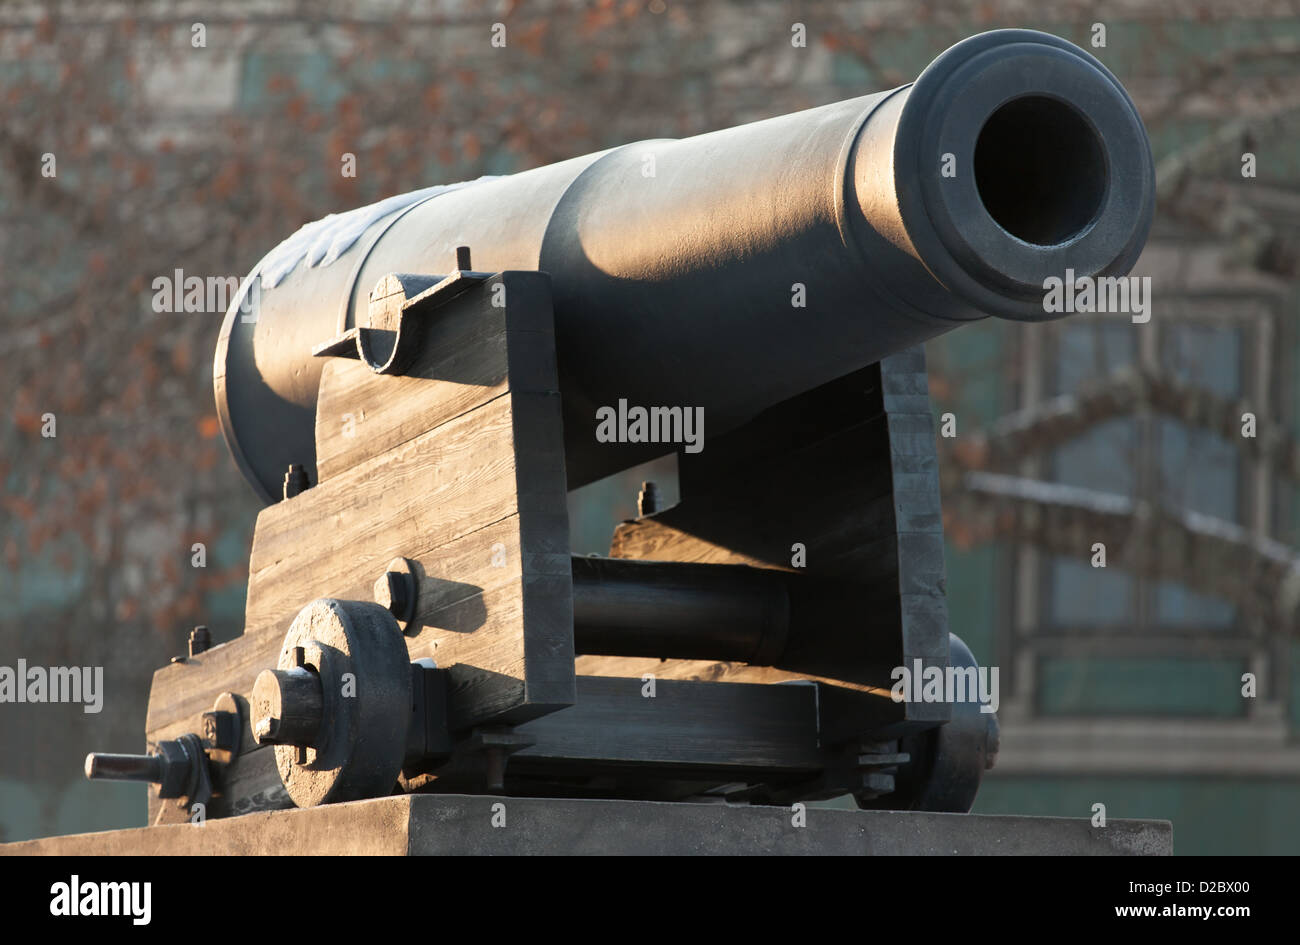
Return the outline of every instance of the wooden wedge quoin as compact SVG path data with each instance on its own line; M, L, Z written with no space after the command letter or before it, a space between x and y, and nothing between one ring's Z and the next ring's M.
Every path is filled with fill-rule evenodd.
M145 727L151 755L97 766L111 776L153 780L151 824L249 812L371 798L395 792L782 804L849 794L863 807L967 812L997 751L997 723L983 670L948 626L938 474L922 341L985 315L1045 319L1034 285L1066 264L1083 273L1128 271L1150 228L1153 186L1146 135L1124 90L1093 57L1057 38L1024 30L977 35L943 54L909 87L682 141L647 142L417 199L368 224L329 266L278 258L229 310L215 371L219 417L237 464L268 503L255 524L243 635L156 672ZM568 536L568 490L676 449L682 500L616 527L608 556L574 557ZM1035 103L1015 113L1028 134L1083 134L1063 199L1012 200L988 151L1016 145L980 132L1009 99ZM624 401L703 419L707 441L597 435L598 416ZM947 182L936 171L948 150L978 171ZM640 173L644 147L658 153L655 176Z

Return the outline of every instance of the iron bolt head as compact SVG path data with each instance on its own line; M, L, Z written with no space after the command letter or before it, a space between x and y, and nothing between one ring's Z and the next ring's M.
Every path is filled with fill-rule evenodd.
M405 589L400 575L394 572L385 572L374 584L374 595L375 601L395 615L399 614L405 602Z
M283 486L283 499L290 499L300 494L309 487L309 481L304 466L297 464L290 464L285 475Z
M202 736L208 747L222 751L235 751L238 747L240 722L237 714L230 712L214 710L203 714L202 720Z
M416 579L409 562L399 557L389 564L388 568L376 581L373 588L373 599L403 624L412 619L415 611L417 588Z
M198 625L191 630L188 640L189 656L193 657L207 651L211 646L211 633L206 625Z
M274 744L279 730L279 719L267 716L256 721L253 731L255 738L260 745Z
M659 512L660 497L656 484L652 481L643 481L641 490L638 494L637 501L638 517L644 517Z

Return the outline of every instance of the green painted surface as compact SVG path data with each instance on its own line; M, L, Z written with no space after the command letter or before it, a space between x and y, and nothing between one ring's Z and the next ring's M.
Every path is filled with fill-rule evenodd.
M991 615L996 612L998 592L998 546L988 545L965 550L955 548L949 542L945 551L947 597L949 612L949 629L965 642L981 665L989 665L999 659L997 635Z
M955 414L957 438L993 423L1002 409L1004 377L1001 368L1009 327L998 319L988 319L936 338L925 345L936 434L942 427L942 415L948 412ZM949 541L945 543L946 588L950 630L963 639L982 666L1000 659L995 621L999 601L1000 561L1004 552L1002 544L989 544L965 549Z
M982 788L974 809L974 813L1061 816L1092 818L1094 804L1103 803L1107 819L1145 818L1172 821L1176 855L1300 855L1300 781L1214 778L1103 778L996 777L996 773Z
M1293 731L1300 731L1300 642L1291 642L1289 649L1289 697L1288 702L1290 726Z
M1241 677L1247 667L1238 659L1082 658L1045 658L1039 663L1038 708L1044 715L1132 715L1230 718L1243 716L1246 703L1241 694Z
M0 779L0 842L13 842L41 837L141 826L147 825L147 790L143 785L126 782L92 782L79 778L59 787L43 784L36 786L22 780Z
M1005 350L1014 327L1001 320L989 318L937 337L925 345L933 408L937 430L940 415L949 410L956 414L958 436L995 420L1003 408L1002 386L1005 382Z
M0 619L26 618L58 611L70 601L83 593L87 585L88 566L86 550L82 546L64 535L37 552L23 558L20 566L14 569L0 567Z

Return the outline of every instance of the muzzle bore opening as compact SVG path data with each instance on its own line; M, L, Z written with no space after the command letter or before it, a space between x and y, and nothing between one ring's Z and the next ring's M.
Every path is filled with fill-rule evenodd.
M974 178L979 195L990 216L1008 233L1028 243L1046 246L1062 244L1081 234L1097 218L1107 191L1108 175L1105 153L1097 131L1076 109L1061 100L1044 96L1026 96L1004 103L987 118L977 138L974 154Z

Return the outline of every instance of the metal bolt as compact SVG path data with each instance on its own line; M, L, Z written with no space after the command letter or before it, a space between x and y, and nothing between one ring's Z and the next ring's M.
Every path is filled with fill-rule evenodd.
M659 493L655 483L651 481L643 481L637 500L638 516L642 517L653 514L659 510Z
M507 753L503 748L496 746L486 748L486 778L487 790L491 792L499 792L504 791L504 780L507 757Z
M207 759L200 739L195 734L186 734L177 739L157 742L155 752L145 755L91 753L86 757L84 769L88 779L121 780L158 783L159 798L177 798L193 794L206 777Z
M404 617L408 609L409 597L406 578L410 577L394 572L385 572L376 582L374 586L374 600L396 617Z
M276 740L275 737L278 731L279 725L279 720L271 717L264 717L257 720L253 733L259 744L274 744Z
M100 753L91 753L86 756L84 768L87 779L121 780L151 782L156 783L162 780L163 760L157 754L144 755Z
M189 648L189 656L194 657L208 650L211 646L211 634L208 628L204 625L198 625L191 630L188 640Z
M240 721L236 713L215 710L205 713L202 717L202 732L204 740L210 748L223 751L234 751L238 750Z
M252 731L259 744L277 744L301 746L312 746L316 742L323 720L323 693L319 675L305 668L295 667L288 670L265 670L256 678L250 702L252 718L256 719Z
M283 498L288 499L298 495L310 486L303 466L296 464L290 464L286 473L283 485Z
M403 558L398 558L390 562L386 571L376 581L373 587L373 599L386 609L403 625L414 617L418 586L415 575L412 570L410 562Z
M510 754L535 743L531 737L514 733L510 728L484 727L473 730L469 743L471 750L482 751L484 755L486 784L489 791L503 791L506 768Z

